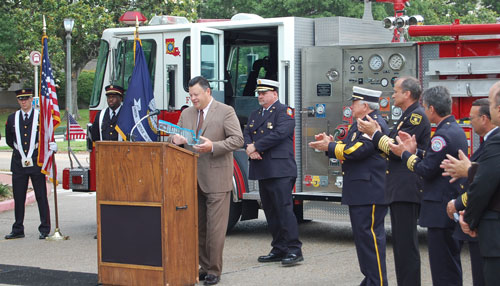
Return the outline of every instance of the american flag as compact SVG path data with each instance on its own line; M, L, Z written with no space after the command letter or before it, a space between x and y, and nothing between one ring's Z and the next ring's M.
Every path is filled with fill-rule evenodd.
M69 119L69 139L68 138L68 133L66 129L65 138L66 140L84 139L86 138L86 133L74 118L71 114L68 113Z
M61 121L54 79L49 58L48 45L48 38L45 34L42 38L43 47L42 52L41 85L40 92L40 123L39 146L38 165L42 167L41 172L49 176L50 181L54 181L53 164L55 170L55 163L53 160L53 151L49 150L49 142L54 142L54 131L59 125Z

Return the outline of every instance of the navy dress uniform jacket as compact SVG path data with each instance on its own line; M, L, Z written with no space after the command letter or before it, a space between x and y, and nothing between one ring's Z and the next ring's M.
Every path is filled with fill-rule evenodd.
M405 202L420 203L421 199L423 182L417 174L410 172L406 166L401 163L401 157L394 155L390 150L388 142L396 142L396 137L399 131L403 131L411 135L415 135L417 142L417 148L425 150L429 145L431 129L429 121L423 109L417 101L407 108L391 130L389 135L385 136L380 132L376 132L373 136L373 141L376 146L387 155L387 168L386 189L385 193L386 199L389 204L393 202Z
M450 177L442 177L443 170L439 167L444 158L445 159L447 153L458 158L458 149L467 154L468 145L464 131L456 122L454 116L448 116L439 123L428 147L424 154L419 149L416 155L406 151L402 153L402 162L412 171L424 178L423 193L419 221L419 225L424 227L451 228L455 227L455 222L448 217L446 211L446 204L452 199L456 198L463 187L464 180L458 180L453 183L449 183Z
M291 116L292 110L277 100L262 116L262 108L252 112L249 117L244 133L244 148L246 149L247 145L253 143L263 159L261 160L250 160L249 175L249 179L254 180L259 180L272 178L291 177L297 177L297 170L294 153L293 139L295 124L295 120Z
M113 119L110 118L109 107L98 112L94 119L91 132L93 142L94 141L98 141L102 140L109 141L118 141L118 137L119 135L115 128L119 114L121 111L121 107L119 112L115 115ZM102 123L102 127L99 123L99 120L101 112L105 112ZM100 134L102 131L102 138L100 138Z
M473 181L469 187L467 203L464 219L473 230L477 229L481 254L484 257L500 257L500 177L498 173L500 169L500 132L488 139L480 157L478 161L479 165Z
M345 140L336 142L331 142L328 147L328 157L342 160L343 181L342 204L349 205L387 204L384 194L385 186L385 172L386 164L385 159L369 137L358 131L357 122L354 123L349 130ZM383 134L388 134L388 125L377 110L369 114L372 119L376 120L381 127Z
M38 149L36 146L32 154L33 166L31 167L24 167L22 166L20 150L28 154L29 146L31 139L32 126L34 114L34 110L32 109L31 113L26 123L22 117L22 112L19 112L20 135L21 139L20 143L17 142L15 130L15 113L9 115L6 124L6 144L13 149L13 152L11 160L11 170L13 173L26 174L39 174L42 168L37 165ZM33 128L37 128L35 143L38 147L39 128L39 124ZM15 147L17 144L18 148Z

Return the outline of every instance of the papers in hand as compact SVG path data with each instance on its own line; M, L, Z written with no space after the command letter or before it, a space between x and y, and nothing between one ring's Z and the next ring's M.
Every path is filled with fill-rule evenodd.
M183 128L169 122L163 120L159 120L158 126L160 131L171 134L178 134L186 138L188 146L189 145L195 145L200 143L200 141L199 136L196 136L195 131L190 129Z

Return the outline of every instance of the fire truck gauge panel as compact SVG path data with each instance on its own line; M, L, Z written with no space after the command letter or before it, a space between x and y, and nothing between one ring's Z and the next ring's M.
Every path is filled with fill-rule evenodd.
M371 56L369 60L369 68L373 71L379 71L383 68L384 64L384 62L381 56L376 54L375 54Z
M389 59L389 67L393 70L397 71L401 70L405 63L405 59L404 56L398 53L391 55Z

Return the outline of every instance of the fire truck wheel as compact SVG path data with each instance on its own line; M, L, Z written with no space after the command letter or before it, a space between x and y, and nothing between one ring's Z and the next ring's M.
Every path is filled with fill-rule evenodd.
M234 202L233 199L233 192L231 192L230 207L227 231L228 234L231 230L239 220L241 216L242 212L242 202Z

